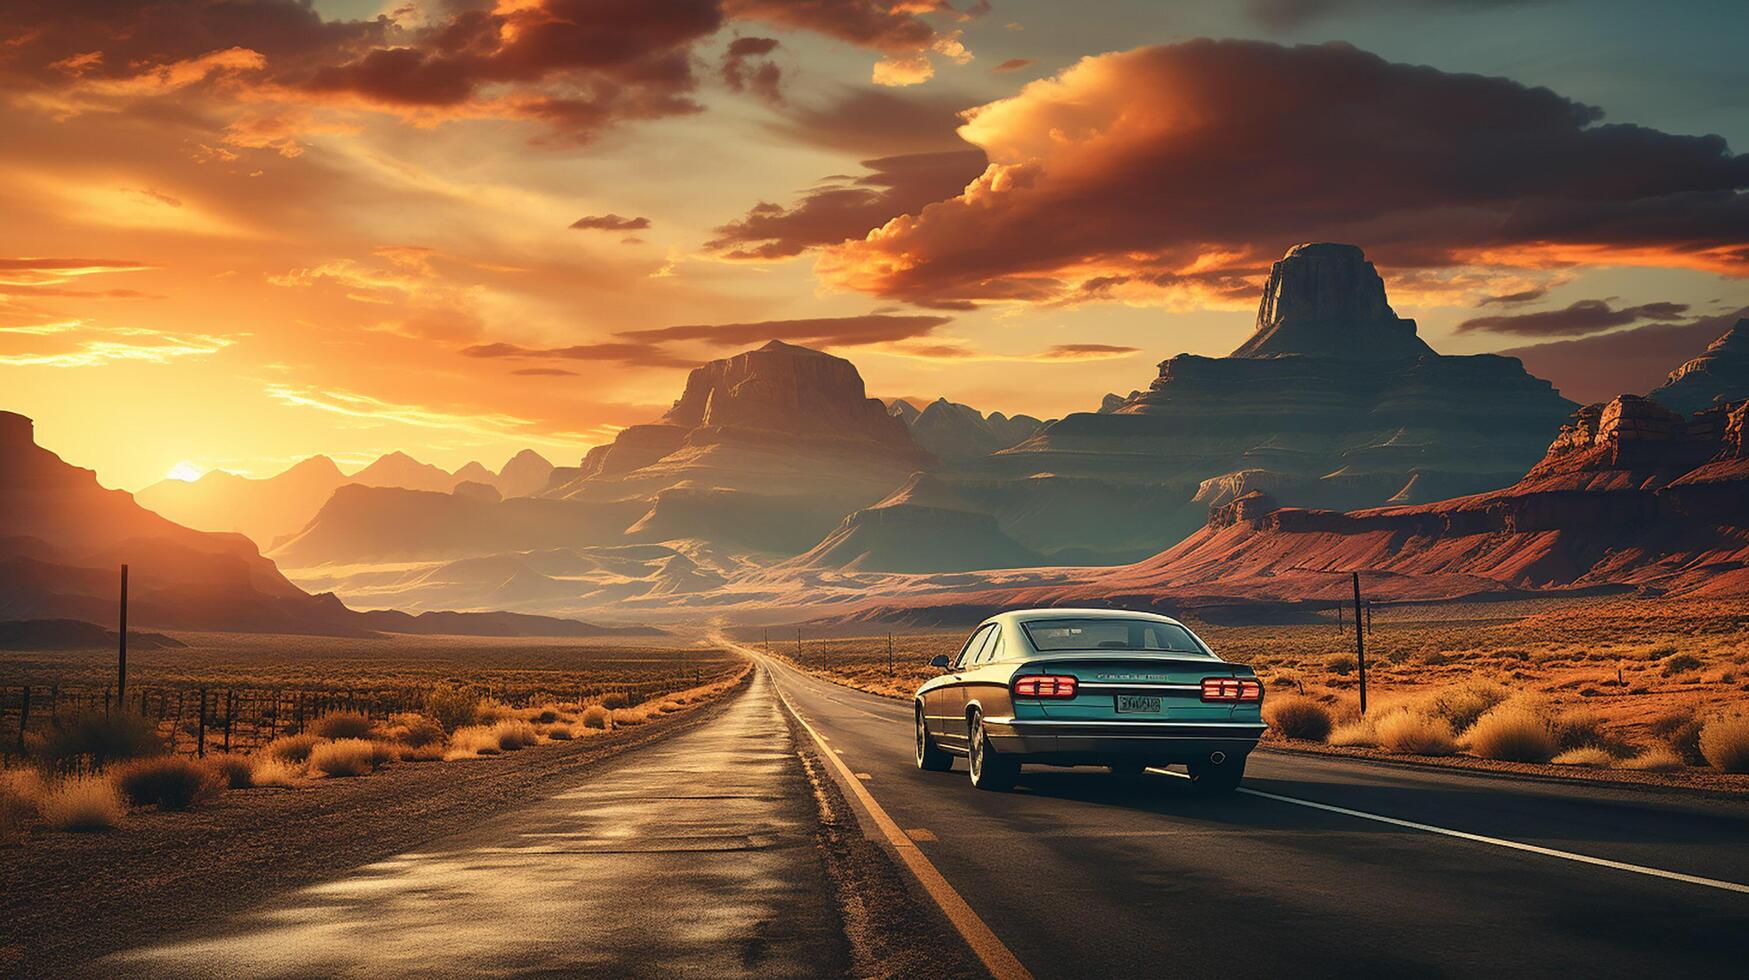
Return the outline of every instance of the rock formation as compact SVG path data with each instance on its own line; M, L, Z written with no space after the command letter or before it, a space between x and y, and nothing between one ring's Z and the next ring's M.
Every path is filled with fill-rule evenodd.
M1045 423L1028 415L1006 416L998 411L985 415L974 408L940 398L920 411L903 401L894 403L894 414L908 424L913 438L925 449L944 462L971 460L1016 445L1037 433ZM897 406L911 410L907 414Z
M1118 556L1151 553L1202 526L1208 507L1261 487L1289 504L1344 509L1395 502L1430 501L1507 486L1533 465L1574 405L1506 356L1440 356L1416 336L1414 323L1393 314L1376 270L1353 245L1297 245L1273 268L1252 338L1227 358L1182 354L1164 362L1149 389L1048 425L1037 436L991 457L974 475L1043 493L1048 485L1016 482L1040 474L1081 479L1081 500L1104 515L1104 527L1080 528L1074 539L1029 516L1039 509L1022 497L999 503L973 495L1017 540L1049 554L1073 544Z
M145 488L136 497L143 506L187 526L210 531L234 531L248 536L263 552L305 526L337 488L349 482L329 457L315 455L272 477L257 480L214 469L193 481L165 480Z
M1728 331L1710 344L1701 355L1681 365L1670 374L1664 385L1650 392L1648 397L1677 412L1690 414L1719 403L1749 398L1749 319L1740 320Z
M835 569L866 572L930 573L1018 567L1038 563L1039 557L1004 534L992 516L978 512L949 485L927 474L918 473L885 499L870 507L847 516L835 529L810 550L785 565L784 569Z

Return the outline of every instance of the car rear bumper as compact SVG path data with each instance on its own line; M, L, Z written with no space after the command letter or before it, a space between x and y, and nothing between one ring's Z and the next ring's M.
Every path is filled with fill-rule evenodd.
M1260 722L1120 722L987 718L983 723L992 747L1001 752L1030 757L1042 762L1057 761L1083 763L1123 760L1139 760L1160 763L1197 761L1218 750L1232 756L1250 752L1268 726Z

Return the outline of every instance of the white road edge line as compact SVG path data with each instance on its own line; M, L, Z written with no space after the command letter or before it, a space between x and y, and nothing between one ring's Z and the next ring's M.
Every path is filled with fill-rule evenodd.
M1569 861L1740 893L1749 894L1749 885L1644 866L1490 836L1461 831L1273 793L1239 786L1236 792L1257 797L1420 831ZM1149 771L1188 780L1187 775L1168 770L1150 769Z
M825 758L831 762L907 868L911 872L979 959L997 980L1033 980L1032 975L933 865L912 840L886 812L840 756L830 750L824 737L805 720L773 677L772 682L781 702L796 721L816 742Z

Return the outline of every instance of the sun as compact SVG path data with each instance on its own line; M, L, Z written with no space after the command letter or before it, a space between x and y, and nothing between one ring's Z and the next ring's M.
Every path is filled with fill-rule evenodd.
M174 465L166 474L166 479L188 482L198 481L204 474L205 470L190 461L184 460Z

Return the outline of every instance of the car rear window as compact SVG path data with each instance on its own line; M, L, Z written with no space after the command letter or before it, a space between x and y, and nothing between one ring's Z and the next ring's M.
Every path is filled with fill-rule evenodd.
M1206 656L1210 655L1186 629L1177 625L1149 620L1105 619L1066 619L1029 620L1022 624L1035 648L1041 652L1117 650L1123 651L1180 653Z

